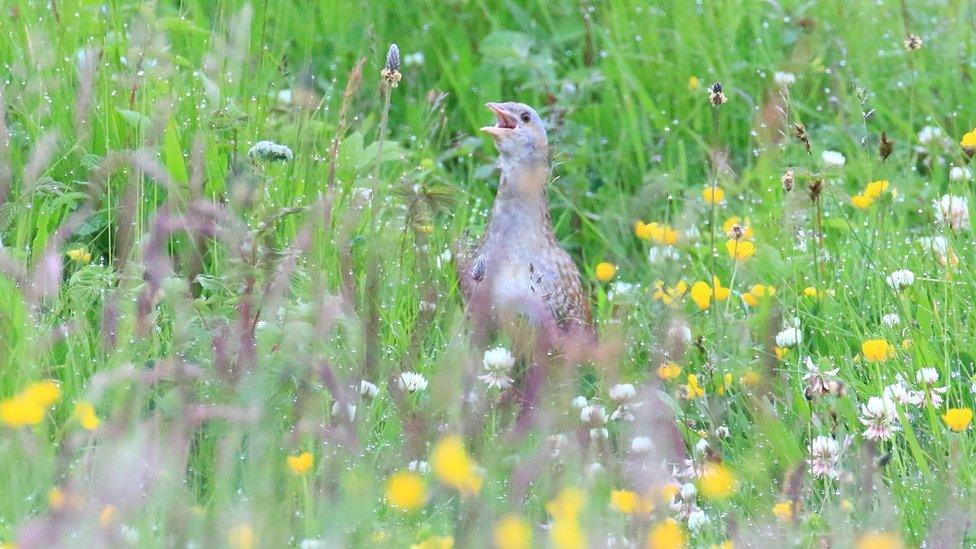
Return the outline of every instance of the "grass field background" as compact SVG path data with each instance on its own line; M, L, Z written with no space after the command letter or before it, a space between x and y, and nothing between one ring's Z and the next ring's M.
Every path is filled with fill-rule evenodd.
M965 202L973 192L966 143L976 145L973 82L976 60L976 8L968 1L539 1L99 2L0 1L0 400L0 541L17 546L387 546L722 547L778 543L803 547L967 547L975 544L976 449L964 410L973 408L976 258ZM536 106L548 125L555 169L549 195L556 235L580 266L602 340L594 359L553 371L535 425L526 433L515 429L515 409L481 381L483 351L469 348L452 258L458 239L482 232L497 183L494 146L476 129L492 122L484 102L511 100ZM837 442L836 475L814 475L809 448L819 435ZM864 422L872 396L894 430L873 441ZM274 163L247 154L262 139L290 147L292 159ZM737 221L756 251L735 262L725 248ZM399 44L401 81L390 88L381 76L390 43ZM809 398L808 360L825 373L824 393ZM885 277L907 268L915 283L895 290ZM401 389L403 372L423 374L426 389ZM718 81L728 102L713 107L708 91ZM710 205L702 194L710 185L723 189L723 200ZM597 280L597 264L616 265L611 280ZM377 386L376 396L361 396L362 380ZM714 275L730 293L724 298L710 283ZM893 148L883 160L882 133Z

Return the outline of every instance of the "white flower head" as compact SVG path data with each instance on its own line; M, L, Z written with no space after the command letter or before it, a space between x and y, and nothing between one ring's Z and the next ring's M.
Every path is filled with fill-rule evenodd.
M832 438L824 436L817 436L808 447L810 458L807 462L810 466L811 472L815 477L822 477L834 479L838 478L838 472L837 467L839 463L839 446L836 440Z
M483 368L486 373L478 377L490 387L496 387L502 389L511 385L513 381L509 375L515 363L515 358L508 350L503 347L499 347L485 351L483 358Z
M630 295L637 286L634 284L621 281L616 281L611 284L606 296L610 300L617 298L624 298Z
M267 162L282 161L291 161L293 158L293 152L289 147L275 143L271 141L264 140L258 142L250 148L247 154L248 159L252 161L263 161Z
M929 367L919 369L916 375L916 380L923 385L923 399L928 401L936 408L942 407L943 399L942 395L947 392L947 387L934 387L939 379L939 373L935 368Z
M639 436L632 439L630 448L633 453L640 454L644 453L648 451L652 448L652 440L648 437L643 436Z
M933 201L933 207L935 211L935 219L937 224L948 224L954 231L967 230L970 228L970 222L968 208L968 200L966 197L950 195L941 196L941 199Z
M881 319L882 324L888 327L894 327L900 324L901 320L899 315L896 313L889 313L884 315Z
M423 460L411 460L407 466L408 470L422 474L427 474L429 471L429 465L427 461Z
M919 132L917 137L920 144L925 147L932 145L942 144L943 139L943 133L940 127L933 126L924 126Z
M701 437L695 445L694 448L695 453L699 455L704 454L708 450L709 446L707 439Z
M374 384L366 380L361 380L359 386L359 392L362 397L373 398L377 396L379 392L379 388Z
M962 166L953 166L949 172L949 180L956 183L967 182L973 179L973 173L968 167Z
M821 158L824 164L828 167L842 167L846 164L846 159L842 153L830 150L824 150L821 154Z
M670 261L676 261L680 260L681 256L680 252L675 248L671 246L651 246L648 252L648 261L653 264L658 264Z
M696 531L707 525L710 521L710 519L704 511L699 508L696 508L690 512L687 518L688 528L693 531Z
M425 390L428 385L428 381L422 374L408 371L401 373L398 379L398 384L401 389L411 393Z
M623 384L619 384L615 385L609 389L609 396L611 400L620 403L624 403L630 401L636 394L636 390L633 384L627 383Z
M588 403L587 399L584 396L580 395L573 399L571 403L574 408L581 409L585 407Z
M352 403L345 403L345 405L337 401L332 404L331 411L334 416L345 416L350 421L354 421L357 407Z
M796 76L788 72L778 71L774 73L773 81L779 86L784 88L788 87L792 85L796 82Z
M913 284L915 280L915 275L911 270L905 269L901 269L893 272L886 277L886 281L891 288L896 291L899 291Z
M798 345L802 339L802 333L797 327L789 327L779 332L775 337L776 345L780 347L793 347Z
M580 412L580 419L582 423L597 426L601 426L605 424L608 418L607 413L604 407L598 404L592 404L583 407Z
M879 397L871 397L866 405L862 405L862 416L861 421L867 428L863 433L865 437L871 440L886 440L890 438L893 433L900 430L900 426L894 423L897 417L894 403L890 400Z

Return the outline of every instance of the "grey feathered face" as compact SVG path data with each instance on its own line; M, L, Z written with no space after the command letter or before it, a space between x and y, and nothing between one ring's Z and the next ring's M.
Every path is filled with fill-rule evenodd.
M536 157L548 160L548 144L546 131L541 119L534 109L524 104L515 102L497 103L490 102L485 105L495 114L497 121L495 125L482 127L481 130L492 135L504 160L515 161L527 160Z

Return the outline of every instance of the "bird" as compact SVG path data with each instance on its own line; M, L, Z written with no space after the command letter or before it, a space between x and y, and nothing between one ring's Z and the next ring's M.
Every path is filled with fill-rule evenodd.
M592 343L595 339L588 294L583 287L579 270L572 258L560 245L553 231L547 193L551 173L550 152L546 129L541 118L533 108L519 102L489 103L485 106L495 114L496 124L480 128L493 138L498 151L499 184L486 228L479 242L460 257L456 265L460 288L468 316L476 326L479 340L501 331L513 339L522 339L526 329L531 333L537 352L550 353L554 350L566 351L569 344Z

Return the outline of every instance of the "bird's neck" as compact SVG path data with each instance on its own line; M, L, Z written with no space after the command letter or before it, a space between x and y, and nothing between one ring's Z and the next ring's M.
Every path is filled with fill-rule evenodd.
M500 160L501 176L498 190L486 233L496 238L504 238L534 234L551 235L552 229L546 189L550 172L548 159L541 159L511 163Z

